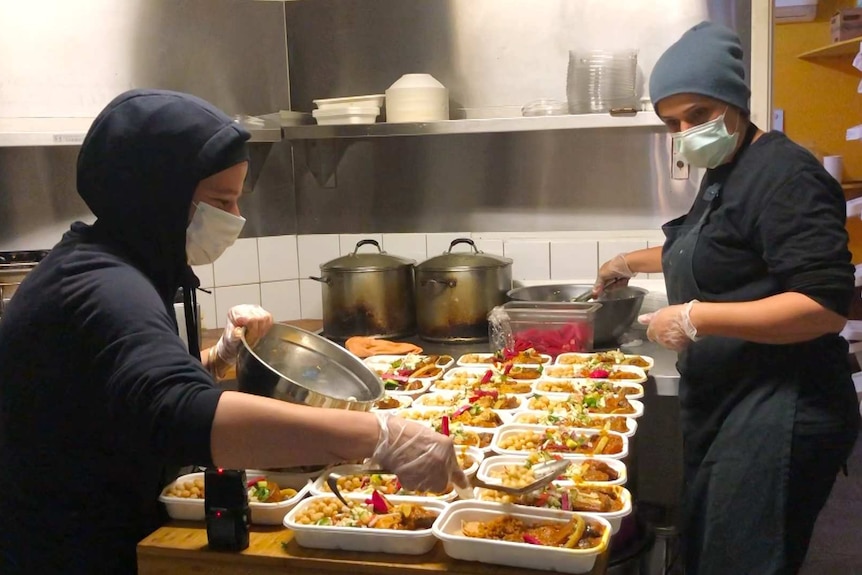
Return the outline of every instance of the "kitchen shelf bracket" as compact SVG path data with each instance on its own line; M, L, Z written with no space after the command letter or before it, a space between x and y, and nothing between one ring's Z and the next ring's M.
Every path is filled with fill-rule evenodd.
M337 169L345 150L351 141L342 141L332 138L327 139L315 139L303 140L306 166L313 176L320 187L325 188L337 188Z

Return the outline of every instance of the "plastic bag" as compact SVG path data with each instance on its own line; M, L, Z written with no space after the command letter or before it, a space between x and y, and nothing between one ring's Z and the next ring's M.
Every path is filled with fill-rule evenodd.
M514 351L514 337L510 323L510 317L503 306L496 306L488 313L489 331L489 342L491 350L495 351L504 350Z

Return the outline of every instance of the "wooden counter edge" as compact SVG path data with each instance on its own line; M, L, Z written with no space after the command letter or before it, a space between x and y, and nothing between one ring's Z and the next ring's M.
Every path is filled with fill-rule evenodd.
M177 521L161 527L140 542L137 547L138 575L188 575L204 573L211 575L235 575L253 572L257 575L311 574L332 575L348 573L363 574L387 574L412 573L418 575L443 572L455 575L524 575L545 573L541 571L456 560L446 556L441 542L437 542L431 551L422 555L401 555L301 548L295 541L291 531L282 527L251 526L249 548L239 553L210 551L207 547L206 529L202 523ZM598 557L590 575L601 575L607 571L608 552Z

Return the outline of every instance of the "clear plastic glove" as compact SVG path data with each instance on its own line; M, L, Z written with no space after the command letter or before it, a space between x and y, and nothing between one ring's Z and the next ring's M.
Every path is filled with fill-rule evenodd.
M273 319L271 314L259 306L248 304L231 307L227 315L227 324L222 335L216 345L216 354L222 363L228 365L235 365L242 344L242 328L246 327L246 338L251 346L265 335L272 326Z
M648 339L677 352L684 350L693 341L699 341L696 329L692 323L690 317L691 308L698 300L693 300L685 304L669 306L652 313L644 314L638 317L638 323L648 325L647 334Z
M458 464L452 440L424 425L397 417L386 411L375 412L380 428L377 444L371 461L398 476L400 482L409 490L443 492L453 483L461 488L467 486L467 479Z
M604 289L605 285L614 280L615 287L625 287L628 283L628 279L633 277L637 274L631 270L626 261L625 254L621 253L615 256L601 265L593 289L593 297L600 295Z

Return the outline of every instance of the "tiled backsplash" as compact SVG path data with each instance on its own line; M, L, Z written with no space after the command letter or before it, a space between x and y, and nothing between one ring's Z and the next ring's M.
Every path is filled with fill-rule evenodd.
M376 239L388 253L420 262L448 250L451 240L462 237L471 237L481 251L513 258L513 280L593 280L599 263L618 253L662 244L661 232L647 230L621 233L601 232L551 232L543 234L517 233L458 233L332 234L264 237L240 239L214 264L194 267L203 287L212 293L199 293L204 329L224 327L228 308L243 303L259 304L269 310L278 321L297 319L318 319L322 317L321 283L307 278L320 275L320 265L353 251L361 239ZM455 246L455 251L468 250L468 245ZM374 251L374 246L363 246L360 251ZM661 274L649 274L649 279L661 279Z

